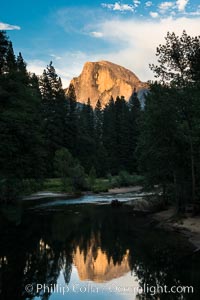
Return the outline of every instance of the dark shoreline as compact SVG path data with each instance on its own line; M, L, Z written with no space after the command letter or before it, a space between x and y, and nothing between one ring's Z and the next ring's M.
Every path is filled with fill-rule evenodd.
M195 251L200 251L200 217L185 217L181 219L174 219L175 215L175 208L171 207L165 210L158 211L151 211L151 207L140 207L140 203L145 199L140 200L134 200L138 202L136 206L137 207L133 207L133 216L135 215L149 218L150 221L150 225L163 229L167 231L172 231L180 234L186 237L189 242L195 247ZM134 187L125 187L112 189L107 192L96 194L92 192L72 193L65 193L61 192L57 193L45 191L39 192L32 195L26 196L22 198L19 202L30 205L33 203L40 202L42 201L43 203L52 199L75 199L85 195L113 195L113 200L116 194L124 194L143 190L141 186L136 186ZM132 206L134 202L130 201L125 204ZM137 206L139 202L139 207ZM194 224L196 221L196 225Z

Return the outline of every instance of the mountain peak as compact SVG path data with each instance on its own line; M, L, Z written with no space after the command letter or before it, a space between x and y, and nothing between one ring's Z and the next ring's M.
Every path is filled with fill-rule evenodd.
M86 103L89 97L93 107L95 107L97 100L100 99L102 103L102 106L105 106L108 102L111 96L112 96L115 100L117 96L124 96L127 102L135 89L137 92L147 88L147 84L141 82L137 76L131 71L121 66L111 62L103 60L95 62L86 62L81 73L78 77L73 78L71 82L74 86L77 99L77 101L82 103Z

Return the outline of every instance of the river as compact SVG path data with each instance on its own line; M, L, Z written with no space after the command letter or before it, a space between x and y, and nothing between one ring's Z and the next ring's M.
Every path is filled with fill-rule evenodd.
M80 300L94 300L165 299L199 299L200 291L200 259L199 254L193 254L193 247L179 234L165 231L157 228L149 216L136 216L130 204L133 195L127 194L114 196L124 203L121 207L111 207L109 203L113 197L112 195L98 196L91 195L69 200L47 199L43 201L32 201L27 205L22 204L15 206L1 207L0 218L0 299L5 300L38 299L47 300Z

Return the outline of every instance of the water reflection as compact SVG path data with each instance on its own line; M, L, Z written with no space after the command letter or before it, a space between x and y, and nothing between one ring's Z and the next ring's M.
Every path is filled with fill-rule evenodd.
M108 206L84 205L50 208L45 208L38 210L26 210L16 218L9 218L9 211L1 210L0 225L0 294L2 300L13 299L64 299L61 294L57 294L51 290L37 290L37 284L44 284L48 286L53 286L57 283L67 284L70 288L75 282L81 284L89 282L105 288L111 283L127 285L154 286L158 285L165 286L190 285L194 286L196 294L170 294L152 295L147 291L145 295L141 295L133 298L133 295L122 295L116 292L112 294L107 292L95 295L95 299L199 299L199 278L200 272L198 267L200 261L198 255L191 255L191 248L178 236L154 229L150 227L148 219L140 218L134 216L130 207L126 206L115 209ZM94 299L92 295L69 293L67 299ZM28 284L32 284L33 288L28 294L24 287Z
M76 249L73 255L73 262L77 269L80 281L90 280L94 282L102 282L109 281L115 278L121 277L130 271L129 260L129 250L127 250L121 261L114 264L112 257L108 260L107 254L101 250L101 248L97 249L95 255L93 252L95 245L95 241L93 238L91 241L91 246L87 250L87 256L80 250L79 245Z

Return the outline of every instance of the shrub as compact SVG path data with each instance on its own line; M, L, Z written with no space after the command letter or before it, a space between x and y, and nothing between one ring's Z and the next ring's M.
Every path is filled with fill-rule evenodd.
M87 188L87 184L85 179L86 177L86 173L85 175L84 169L81 165L77 163L72 170L71 178L71 182L74 189L76 191L86 190Z
M93 189L91 188L95 185L96 179L96 171L93 165L91 169L91 171L90 169L88 180L90 190L91 189Z

